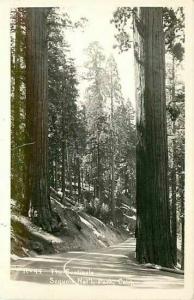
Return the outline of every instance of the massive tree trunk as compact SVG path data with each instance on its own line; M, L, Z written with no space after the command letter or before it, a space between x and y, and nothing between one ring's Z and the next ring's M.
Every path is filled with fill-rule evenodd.
M39 225L44 229L48 231L52 231L52 220L48 184L48 157L47 153L48 149L47 145L48 133L48 110L47 87L48 66L47 63L47 37L46 26L47 8L27 8L27 35L26 39L27 43L26 62L26 116L27 124L26 128L27 134L27 143L31 143L27 148L27 174L26 187L27 191L26 195L30 201L31 207L31 214L33 221Z
M21 18L20 13L17 9L16 14L16 24L15 43L15 57L14 76L14 103L13 107L14 111L13 125L13 137L15 145L16 146L18 146L18 140L20 132L19 133L20 117L20 111L21 91L21 49L21 34L22 36L21 29Z
M12 166L12 174L11 197L16 200L20 195L21 186L18 179L21 177L19 165L20 157L20 148L18 147L20 142L20 134L21 134L19 129L21 120L20 121L21 91L21 46L22 48L21 41L22 36L21 27L21 18L20 11L16 9L15 19L16 17L15 40L14 65L13 63L12 66L14 77L12 104L12 141L13 143L12 158L11 162Z
M136 192L137 218L136 239L137 237L136 252L137 260L141 263L148 262L158 264L169 267L173 266L173 257L171 247L170 224L169 201L168 191L167 172L168 161L167 148L166 115L165 88L165 65L164 40L162 18L162 8L146 8L142 7L137 10L134 19L134 51L136 66L136 87L137 113L136 117L137 127L137 146L136 150L137 158L136 169L137 175Z

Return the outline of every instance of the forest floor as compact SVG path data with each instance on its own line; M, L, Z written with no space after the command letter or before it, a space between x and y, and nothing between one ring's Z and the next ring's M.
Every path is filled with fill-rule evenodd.
M53 210L60 218L61 226L60 230L51 234L45 231L41 228L32 223L28 217L24 217L16 213L12 213L11 255L12 261L21 257L29 256L32 257L38 254L46 254L63 253L69 251L83 251L104 248L116 244L125 240L130 236L129 232L122 228L116 228L110 225L104 223L96 217L90 215L83 211L81 211L75 207L65 207L55 199L52 202Z
M70 251L66 253L47 255L38 255L35 257L29 257L21 258L12 262L11 267L11 279L24 282L25 281L33 283L45 284L62 286L65 285L98 286L126 286L132 288L145 289L166 289L183 288L184 284L183 275L163 271L155 269L147 269L145 266L137 264L135 257L135 238L130 238L123 242L103 249L99 249L88 251Z

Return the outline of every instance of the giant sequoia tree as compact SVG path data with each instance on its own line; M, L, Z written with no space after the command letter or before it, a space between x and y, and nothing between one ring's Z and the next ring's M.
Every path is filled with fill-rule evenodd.
M47 89L48 81L47 76L48 72L47 57L47 32L46 27L47 9L43 8L29 8L27 11L27 32L26 43L27 47L26 56L26 125L27 138L26 155L27 174L26 179L26 196L27 200L30 200L31 207L32 219L46 230L50 231L52 230L51 221L51 213L48 186L48 160L47 156L48 120L48 108Z
M175 69L169 72L164 66L164 52L168 61L170 52L179 61L183 60L184 47L183 49L184 37L184 11L182 7L175 9L167 7L158 9L119 7L113 14L112 21L117 29L116 39L117 44L114 46L119 48L121 52L127 51L131 46L132 27L134 32L134 43L136 67L138 116L137 121L138 140L137 155L139 162L137 166L137 202L139 203L138 214L138 218L144 218L142 211L147 211L149 206L149 218L154 214L158 215L158 210L162 205L162 211L161 215L168 215L168 200L161 200L159 207L156 201L149 200L149 205L148 204L146 188L147 186L147 172L152 175L152 179L164 186L162 194L166 192L166 169L164 178L160 181L161 171L161 164L157 164L155 170L157 171L154 176L152 165L147 158L150 150L150 158L158 156L159 161L165 158L160 154L161 147L168 147L162 140L158 144L155 142L160 140L158 133L158 126L161 125L161 137L166 137L166 130L163 125L166 119L165 112L165 106L169 112L168 125L168 134L173 137L173 143L168 138L169 170L168 175L169 185L171 189L170 200L171 205L170 209L171 213L171 227L169 231L169 220L166 222L167 232L166 241L169 241L169 232L171 230L172 253L173 259L173 264L176 265L177 239L178 227L176 226L177 218L176 214L178 201L181 201L180 215L182 222L182 248L184 249L184 171L184 142L180 139L182 143L181 147L182 151L181 167L179 170L176 151L179 147L175 140L175 134L171 128L178 116L177 125L182 123L179 129L184 141L184 121L182 122L182 118L184 114L184 100L180 102L179 98L184 99L183 94L183 89L180 94L180 84L175 83L172 77L169 85L168 82L171 73L178 74L178 70ZM164 99L164 79L160 85L160 78L164 77L164 69L167 74L167 82L165 86L167 94L167 108ZM160 24L156 24L153 16L150 12L154 14L158 14L160 9L160 17ZM143 255L143 250L137 250L140 255L139 260L149 260L149 256ZM142 175L142 162L147 163L147 169L151 166L149 170ZM145 235L138 235L139 245L141 240L143 248ZM156 253L155 241L152 242L153 247L148 240L147 245L150 244L150 248ZM145 178L145 189L141 191L143 184L143 175ZM162 29L165 31L165 53L164 49L164 39ZM147 204L142 206L141 202L144 197ZM181 104L181 113L177 115L178 109ZM154 125L157 129L153 139ZM150 230L150 240L153 237L152 230ZM164 164L164 170L167 164L165 159ZM157 183L156 190L160 193ZM159 99L163 105L154 99ZM155 226L154 235L157 230L157 226ZM154 122L157 116L158 123ZM134 20L134 26L130 23ZM145 229L146 235L149 230ZM180 179L177 181L177 174ZM167 196L163 197L168 199L168 191ZM170 252L170 248L165 249ZM151 188L150 193L153 193ZM160 66L162 67L160 72Z
M165 47L163 29L162 8L140 8L135 11L134 24L134 50L136 66L136 76L137 124L137 148L136 152L137 158L137 164L136 168L137 176L137 192L136 196L137 214L137 240L136 251L138 262L149 262L159 264L165 266L172 266L173 262L171 247L169 206L167 172L168 161L167 144L166 115L165 88Z

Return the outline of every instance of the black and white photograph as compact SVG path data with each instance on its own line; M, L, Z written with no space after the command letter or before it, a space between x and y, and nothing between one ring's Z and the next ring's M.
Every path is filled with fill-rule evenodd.
M189 107L193 94L191 90L191 65L194 60L188 58L192 45L192 35L187 35L193 21L189 21L193 7L192 1L165 1L139 3L132 1L98 1L67 1L63 2L51 1L13 1L9 6L9 22L6 28L9 33L8 46L9 97L7 115L8 132L6 141L0 139L9 150L8 169L8 192L3 194L3 202L7 201L8 216L0 221L1 231L7 229L8 246L4 249L8 256L8 260L1 259L0 264L7 262L7 283L10 287L2 299L86 299L91 300L108 299L194 299L192 257L193 244L192 197L191 169L192 162L191 149L191 117L192 105ZM8 225L2 220L8 220Z

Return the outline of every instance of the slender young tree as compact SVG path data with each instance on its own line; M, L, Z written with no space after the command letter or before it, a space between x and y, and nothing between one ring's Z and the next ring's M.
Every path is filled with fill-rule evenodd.
M136 153L137 161L136 170L137 174L136 195L137 214L136 251L137 259L140 263L147 262L158 264L163 266L172 267L173 263L173 258L171 246L170 221L167 168L168 164L166 117L165 86L165 48L162 16L163 18L162 8L143 8L135 9L134 18L134 49L136 68L136 89L137 111L136 119L137 131L137 146Z
M115 119L114 121L115 108L121 102L122 96L120 80L119 76L116 62L113 56L114 55L110 55L107 60L106 67L106 78L105 82L106 88L106 95L109 100L110 98L110 155L111 157L110 162L111 170L110 174L111 182L110 194L111 200L111 206L112 220L115 225L116 219L116 214L115 216L116 208L115 186L115 154L116 150L115 145L116 141L115 136Z
M48 121L48 105L47 90L48 80L47 76L48 72L47 55L47 29L46 25L47 13L47 8L27 8L27 33L26 40L27 44L26 59L26 119L27 125L26 127L27 139L26 156L27 169L26 184L26 197L30 200L31 214L33 221L47 231L52 231L52 220L50 202L48 184L48 159L47 155Z
M176 192L177 194L176 171L176 142L175 138L176 130L176 120L173 120L172 129L172 133L174 137L172 143L172 156L173 154L172 160L173 166L172 164L171 179L172 199L171 207L172 213L171 211L172 217L171 215L172 221L171 220L172 241L172 246L174 257L174 263L176 266L177 262L177 197ZM175 69L174 55L172 64L173 68L172 73L173 71L172 78L172 101L175 101L175 72L174 67Z

